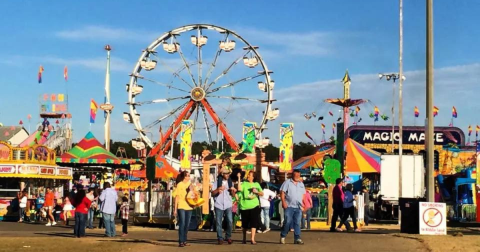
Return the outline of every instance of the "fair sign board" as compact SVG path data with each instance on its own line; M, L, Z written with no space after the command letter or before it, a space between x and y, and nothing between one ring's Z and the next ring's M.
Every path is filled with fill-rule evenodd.
M420 231L419 229L421 235L447 235L446 218L446 203L426 202L419 202L419 214L420 218L419 222Z

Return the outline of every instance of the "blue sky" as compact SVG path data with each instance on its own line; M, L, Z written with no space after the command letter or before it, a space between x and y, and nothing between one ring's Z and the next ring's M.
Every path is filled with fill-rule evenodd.
M0 6L2 10L0 32L0 83L3 93L0 103L0 121L5 125L17 125L19 120L27 121L27 115L32 114L32 126L38 123L38 96L44 93L63 93L68 86L75 141L84 136L89 129L89 101L93 98L101 103L104 95L105 63L104 44L113 46L111 81L112 103L116 106L112 116L112 140L128 140L137 136L132 126L123 121L122 112L127 111L125 85L142 50L163 33L183 25L195 23L210 23L236 31L249 42L260 47L259 51L269 68L274 71L276 107L280 108L281 117L270 123L266 134L278 143L279 122L294 122L296 130L295 141L307 141L302 132L307 131L318 141L322 136L319 123L314 120L306 121L302 114L314 112L324 116L335 109L320 102L326 98L336 98L342 95L341 79L348 68L352 79L351 98L365 98L372 101L361 110L362 124L373 123L368 115L376 104L384 114L389 114L392 102L392 83L378 80L378 72L398 72L398 1L373 0L369 1L233 1L85 1L76 2L62 1L50 1L46 4L38 1L1 1ZM447 126L450 122L452 106L456 106L459 114L454 124L465 131L469 124L480 124L474 103L480 77L479 47L480 31L477 26L480 1L436 1L434 10L435 46L435 105L441 109L435 125ZM406 125L414 124L413 107L418 105L421 115L416 124L423 124L425 108L425 1L404 0L404 68L407 79L404 83L404 116ZM232 117L254 120L263 110L258 106L245 108L233 103ZM142 124L161 116L168 108L150 107L143 110ZM243 96L261 97L254 80L253 85L235 91ZM238 141L241 136L241 123L226 118L230 130ZM103 119L100 115L91 129L99 139L103 138ZM43 85L36 83L39 64L44 66ZM66 85L63 79L63 68L66 64L69 69L69 80ZM324 123L330 128L336 118L326 117ZM166 81L167 76L161 72L156 77L158 81ZM164 98L169 95L162 93L155 98ZM239 70L238 75L246 74L246 70ZM204 134L197 137L198 141L205 138ZM390 125L391 121L381 122Z

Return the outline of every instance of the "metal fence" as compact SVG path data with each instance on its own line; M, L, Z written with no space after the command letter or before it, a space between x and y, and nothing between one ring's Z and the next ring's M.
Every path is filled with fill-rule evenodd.
M153 217L172 217L172 198L171 191L154 191L152 194L152 204L151 208ZM135 205L134 208L134 215L139 216L149 216L149 209L148 203L149 197L149 193L144 191L135 191L134 198Z

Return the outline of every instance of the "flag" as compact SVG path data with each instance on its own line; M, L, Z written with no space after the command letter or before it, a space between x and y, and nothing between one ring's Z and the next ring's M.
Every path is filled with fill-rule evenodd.
M436 117L438 114L439 108L435 106L434 105L433 112L434 117Z
M376 105L374 108L374 113L375 121L378 121L378 117L380 112L379 111L378 107Z
M336 126L334 122L332 125L332 130L334 135L335 134L335 130Z
M308 132L305 132L305 134L311 141L315 143L315 142L311 136L310 136Z
M472 131L472 127L473 126L469 125L468 130L468 135L470 138Z
M92 99L91 101L90 108L90 123L95 123L95 119L97 111L98 106L96 102Z
M42 65L40 65L38 75L38 83L42 83L42 72L43 74L44 69Z
M457 115L457 111L454 105L452 108L452 116L453 118L457 118L458 114Z
M65 81L68 81L68 69L66 65L64 68L64 77Z
M325 124L322 123L321 125L323 134L325 134Z
M478 137L478 134L480 130L480 126L478 124L476 127L476 137Z
M414 109L414 115L417 119L419 116L419 110L417 106L415 106Z
M355 115L358 116L358 112L360 112L360 110L359 106L356 106L355 111Z

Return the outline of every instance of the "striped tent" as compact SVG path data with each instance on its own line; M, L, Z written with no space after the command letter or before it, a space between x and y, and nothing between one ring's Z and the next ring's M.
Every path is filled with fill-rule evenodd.
M112 153L106 150L103 146L94 136L91 132L88 132L84 138L74 147L69 151L63 154L57 158L56 162L67 165L70 164L87 165L93 165L97 164L102 165L108 165L113 166L117 165L121 166L122 165L129 166L131 162L136 162L136 160L122 159L118 158Z
M345 149L347 154L346 161L345 173L380 173L381 154L372 150L349 138L345 140Z
M334 156L333 155L335 151L335 147L333 146L329 146L326 148L320 148L315 154L308 156L303 157L297 160L293 163L293 169L298 169L317 168L322 168L322 164L323 158L326 154Z

